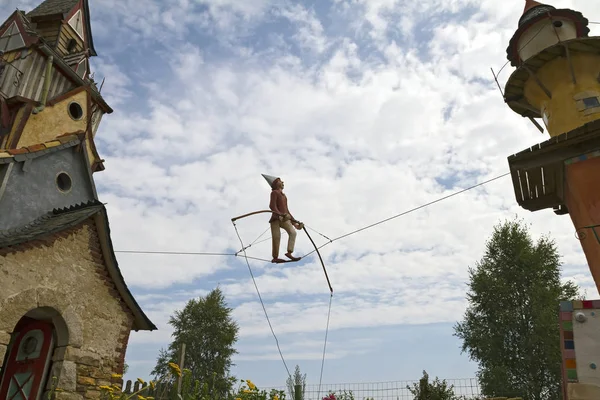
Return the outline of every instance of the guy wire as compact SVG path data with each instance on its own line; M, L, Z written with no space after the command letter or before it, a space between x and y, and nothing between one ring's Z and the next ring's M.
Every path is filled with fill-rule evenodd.
M277 337L272 326L258 287L247 257L245 249L243 251L249 271L255 287L261 304L266 317L267 321L276 343L279 353L288 375L291 379L291 375L282 353ZM241 245L244 249L244 244L238 231L236 224L232 221L235 230Z
M320 393L323 373L327 342L329 325L330 319L331 308L333 296L333 293L331 293L330 296L329 306L327 319L327 323L325 335L325 339L324 343L322 361L320 375L319 384L318 388L317 399L320 398Z

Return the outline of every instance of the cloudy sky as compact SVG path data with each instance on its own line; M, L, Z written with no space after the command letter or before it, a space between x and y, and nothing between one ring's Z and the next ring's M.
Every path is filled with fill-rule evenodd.
M506 61L505 50L523 9L524 1L464 0L311 0L303 1L269 0L92 0L92 25L98 54L92 65L98 81L107 78L102 93L116 111L103 120L96 141L108 170L95 174L101 200L107 203L116 250L184 252L236 252L240 245L230 220L234 216L267 208L270 190L260 173L283 176L292 214L330 239L509 171L506 157L548 137L505 105L491 76L490 67L498 71ZM323 382L359 382L419 379L422 369L444 378L474 377L476 366L460 353L460 342L452 336L452 326L464 313L467 270L480 258L494 223L519 215L531 224L533 234L551 233L564 256L564 279L573 279L594 297L596 292L569 217L556 215L550 210L530 214L517 206L509 176L487 185L330 244L321 250L335 291ZM127 356L131 378L149 376L159 349L169 343L171 331L167 318L188 300L221 285L241 329L233 373L263 386L283 386L287 377L243 258L117 253L127 283L159 331L132 333ZM318 258L313 254L301 263L280 265L250 261L290 371L298 363L310 383L318 383L329 293ZM242 240L248 245L269 227L267 213L238 221ZM587 0L555 0L553 6L578 8L592 21L600 21L600 4ZM8 16L16 7L29 10L39 1L3 0L0 16ZM248 256L270 259L270 240L249 248ZM299 231L297 254L313 249L305 235ZM505 83L512 69L509 65L499 77ZM320 245L328 241L313 231L312 236ZM600 25L592 25L592 33L600 34Z

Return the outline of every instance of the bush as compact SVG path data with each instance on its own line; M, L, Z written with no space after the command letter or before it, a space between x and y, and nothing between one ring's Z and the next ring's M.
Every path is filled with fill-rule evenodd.
M337 394L334 392L328 392L330 393L321 400L355 400L355 398L353 392L344 390L343 393ZM375 400L373 399L367 398L364 400Z
M238 389L225 399L213 392L214 383L202 382L191 379L191 371L186 369L182 371L176 363L169 363L169 373L160 381L150 381L148 384L138 377L138 382L144 387L132 393L124 393L116 381L121 379L121 375L113 375L114 383L98 387L101 391L100 400L285 400L285 391L272 390L268 393L264 390L260 390L251 380L241 380ZM53 377L51 388L48 396L49 400L54 399L56 393L64 391L56 386L57 378ZM180 396L177 392L178 378L182 377Z

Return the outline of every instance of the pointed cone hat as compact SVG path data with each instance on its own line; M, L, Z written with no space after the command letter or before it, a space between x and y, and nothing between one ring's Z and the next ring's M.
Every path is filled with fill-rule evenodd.
M265 179L268 183L271 188L273 187L273 184L276 179L279 179L276 177L264 174L261 174Z

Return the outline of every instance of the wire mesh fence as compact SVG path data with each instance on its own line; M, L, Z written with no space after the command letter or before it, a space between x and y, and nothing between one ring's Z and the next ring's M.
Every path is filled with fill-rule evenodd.
M411 381L398 381L351 383L322 384L320 389L318 384L306 385L302 395L302 400L321 400L329 394L334 393L337 400L415 400L415 395L408 389L420 386L418 380ZM465 378L463 379L445 379L448 388L452 389L458 400L522 400L522 395L519 390L512 390L505 388L493 391L497 394L493 397L483 396L477 378ZM165 400L173 398L169 395L161 395L160 393L168 393L172 387L167 384L166 391L161 382L143 393L144 397L152 396L157 400ZM131 394L149 385L145 382L127 380L123 386L123 393ZM279 387L261 387L260 391L265 390L268 394L272 389L285 392L287 400L293 400L294 396L289 393L287 386ZM252 395L244 395L244 399L253 399ZM260 398L256 392L256 399ZM137 395L132 398L137 400Z
M371 400L413 400L415 396L408 390L407 386L413 388L414 384L418 384L419 381L389 381L387 382L347 383L331 384L322 384L319 391L319 385L306 385L304 392L303 400L321 400L330 393L334 392L337 398L345 393L346 395L344 400L363 400L367 399ZM446 379L447 387L453 387L455 395L466 400L477 400L481 398L480 387L476 378L468 378L464 379ZM272 389L282 390L289 395L287 387L273 387L266 389L268 391Z

